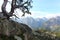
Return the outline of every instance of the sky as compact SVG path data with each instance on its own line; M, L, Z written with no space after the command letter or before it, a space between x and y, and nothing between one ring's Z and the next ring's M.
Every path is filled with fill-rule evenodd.
M33 7L30 10L31 11L32 15L28 15L26 14L27 16L32 16L32 17L40 17L41 19L42 17L47 17L47 18L50 18L50 17L60 16L60 0L32 0L33 2L32 5ZM10 6L8 2L7 7L6 7L7 9L6 10L9 12L11 7ZM0 6L2 5L3 2L3 0L0 0ZM20 11L18 11L17 13L20 13ZM1 7L0 7L0 11L1 11ZM22 12L21 12L22 15ZM9 11L8 10L9 10ZM20 14L19 15L20 15Z
M53 17L54 15L54 17L58 15L59 17L60 15L60 0L33 0L33 8L30 10L34 11L34 14L36 14L35 17L37 15L39 17L44 17L44 16L50 18L48 17ZM39 15L40 15L41 16L39 16Z

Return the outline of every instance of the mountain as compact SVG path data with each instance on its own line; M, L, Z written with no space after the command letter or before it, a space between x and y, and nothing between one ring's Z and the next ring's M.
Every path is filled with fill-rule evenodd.
M33 29L35 29L35 30L42 26L42 24L48 20L48 19L44 17L45 18L37 18L29 17L26 17L22 18L19 19L17 17L16 20L13 18L12 19L16 21L20 23L23 23L27 25Z
M42 30L32 31L32 29L27 25L20 23L17 22L12 20L8 20L5 18L0 18L0 40L45 40L43 39L48 40L60 40L60 37L56 36L56 34L50 33L52 32Z
M43 24L43 27L47 29L48 30L53 31L57 31L55 32L60 31L60 16L56 16L58 17L51 18Z
M12 19L20 23L23 23L27 25L31 28L35 30L39 29L43 29L41 28L51 31L57 31L55 32L60 31L60 16L55 16L57 17L53 17L48 19L46 17L40 18L27 17L23 17L19 19L17 17L16 20L14 18Z

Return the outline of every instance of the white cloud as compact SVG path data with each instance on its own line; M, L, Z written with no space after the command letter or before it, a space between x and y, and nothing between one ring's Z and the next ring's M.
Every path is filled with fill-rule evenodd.
M44 17L49 18L53 17L60 16L60 13L50 13L46 12L36 11L31 11L32 13L31 17L32 16L33 17L37 17L41 18Z
M54 14L48 14L44 17L50 18L58 16L60 16L60 13L56 13Z
M8 2L6 6L7 13L8 12L10 12L11 8L11 4Z
M60 16L60 13L51 13L38 11L31 11L31 15L28 14L24 14L27 15L23 17L25 17L30 16L34 18L44 18L42 17L50 18L58 16ZM20 17L21 17L23 13L20 11L22 10L18 11L17 9L17 16Z
M11 1L13 0L9 0L7 1Z

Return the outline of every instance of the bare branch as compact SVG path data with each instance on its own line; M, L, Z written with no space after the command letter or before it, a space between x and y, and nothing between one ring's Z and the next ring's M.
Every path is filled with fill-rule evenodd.
M16 8L20 8L20 9L23 13L22 17L23 15L24 17L25 13L32 14L29 12L29 8L31 4L29 3L31 3L30 0L27 0L27 1L23 3L23 0L12 0L11 7L11 11L9 13L6 11L6 7L8 0L4 0L2 7L2 12L4 15L5 16L9 19L9 17L13 16L14 11ZM18 5L16 4L17 2L18 1L21 3L19 4L18 2ZM26 7L25 5L26 3ZM29 7L28 8L28 6L29 6Z
M4 15L7 15L6 7L7 3L8 0L4 0L4 1L2 5L2 11Z
M8 0L4 0L3 4L2 5L2 11L3 15L7 17L8 20L9 18L9 16L7 10L6 12L6 7Z
M11 15L12 16L14 12L16 4L16 0L12 0L11 9L10 13Z

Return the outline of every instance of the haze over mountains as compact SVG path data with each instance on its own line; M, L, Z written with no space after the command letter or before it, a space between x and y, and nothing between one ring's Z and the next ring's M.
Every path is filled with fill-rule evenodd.
M60 31L60 16L55 16L57 17L51 18L43 24L43 28L44 27L48 30L57 32Z
M17 21L17 22L22 23L29 25L29 27L31 27L33 29L37 29L42 27L48 30L53 31L60 31L60 16L56 16L56 17L49 18L49 19L45 17L41 18L35 18L31 17L19 18L21 19L16 18L16 20L14 18L13 20Z
M23 23L29 25L32 29L36 29L40 27L40 25L41 27L43 23L49 19L45 18L36 18L30 17L27 17L23 18L19 18L21 19L16 18L16 20L14 18L12 19L20 23Z

